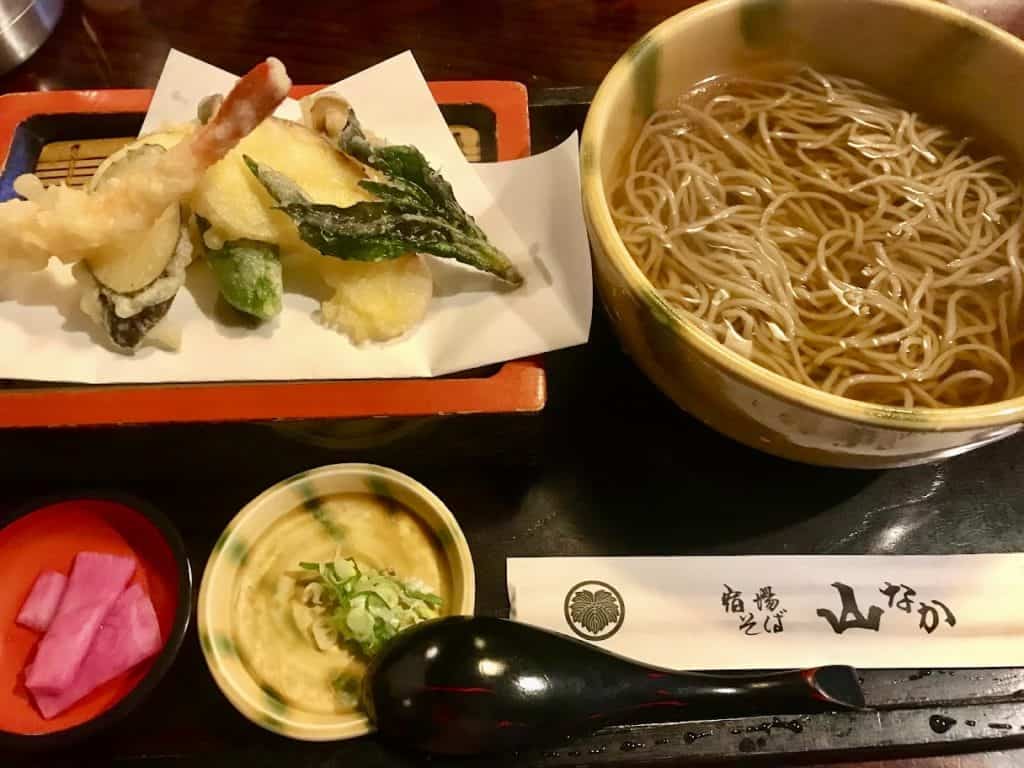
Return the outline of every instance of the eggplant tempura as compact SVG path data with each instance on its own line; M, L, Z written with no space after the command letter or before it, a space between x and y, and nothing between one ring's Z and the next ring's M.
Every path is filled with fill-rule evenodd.
M236 84L212 119L196 130L150 137L115 154L102 165L85 191L58 185L47 188L32 174L17 178L14 189L26 199L0 203L0 268L43 270L51 257L74 266L74 275L83 288L81 309L104 329L120 350L133 351L167 314L192 260L193 246L183 205L210 166L216 163L278 107L292 85L282 64L272 57L253 69Z

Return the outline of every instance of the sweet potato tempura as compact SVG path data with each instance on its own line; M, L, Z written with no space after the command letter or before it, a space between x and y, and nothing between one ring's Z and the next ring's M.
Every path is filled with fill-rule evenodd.
M281 62L275 58L269 58L245 75L230 92L213 118L189 139L143 163L131 172L110 181L92 193L60 186L45 188L34 175L20 176L15 183L15 190L26 199L0 203L0 267L33 270L44 269L51 255L67 263L76 262L111 240L148 229L166 208L190 194L207 168L219 160L272 113L288 94L291 83Z

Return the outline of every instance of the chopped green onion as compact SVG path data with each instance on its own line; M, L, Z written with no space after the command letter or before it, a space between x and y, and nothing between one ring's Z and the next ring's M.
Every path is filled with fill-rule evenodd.
M440 607L444 601L439 596L429 593L421 592L405 588L405 594L414 599L422 601L434 607Z
M390 572L380 572L370 568L361 568L354 559L337 557L333 561L322 563L301 562L299 567L317 574L315 583L323 587L322 604L317 610L323 612L323 622L315 644L323 650L324 638L329 636L326 627L333 627L338 636L338 641L351 643L367 656L375 654L382 645L403 629L424 620L438 617L444 601L418 580L403 581ZM306 585L304 595L311 591Z
M341 674L332 682L333 688L337 691L355 695L359 691L360 684L358 679L351 675Z
M332 681L332 687L343 704L350 706L354 706L358 704L360 684L359 680L353 676L342 673Z
M342 581L337 572L333 562L328 562L322 566L321 571L326 579L330 582L332 586L336 586L341 585Z

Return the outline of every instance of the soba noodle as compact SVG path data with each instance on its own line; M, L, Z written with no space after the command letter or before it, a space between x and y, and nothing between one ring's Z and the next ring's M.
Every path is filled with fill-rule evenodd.
M724 78L685 94L676 107L653 113L633 147L624 181L613 193L614 218L625 245L665 301L719 341L775 373L834 394L882 404L939 407L988 403L1015 395L1018 385L1012 355L1022 336L1021 309L1024 290L1020 245L1024 217L1021 182L1001 156L973 156L967 140L904 109L860 82L804 69L779 79Z

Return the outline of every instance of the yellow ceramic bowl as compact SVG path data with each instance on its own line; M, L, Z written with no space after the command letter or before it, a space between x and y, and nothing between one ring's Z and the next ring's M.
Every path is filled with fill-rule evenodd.
M239 652L232 623L239 575L251 547L277 519L300 506L314 511L320 498L343 493L362 493L380 496L400 503L434 534L449 572L450 595L443 613L469 615L474 612L475 578L471 555L463 533L444 503L420 483L397 471L369 464L338 464L311 470L278 483L247 504L226 527L208 561L201 584L198 607L198 631L203 652L212 675L222 692L243 715L258 725L285 736L308 741L332 741L369 734L372 726L362 712L328 715L308 712L290 705L257 683Z
M589 112L582 137L582 187L599 291L626 349L650 378L683 408L713 428L748 445L787 458L826 465L872 468L918 464L961 453L1017 432L1024 420L1024 396L982 407L938 409L877 406L820 392L775 374L728 350L677 314L658 295L624 247L609 212L608 197L624 167L626 154L647 117L705 77L741 70L762 60L797 59L823 71L859 78L933 116L959 124L1005 144L1019 158L1024 158L1024 100L1016 96L1016 84L1024 81L1024 43L1004 31L933 0L713 0L670 18L632 46L605 77Z

